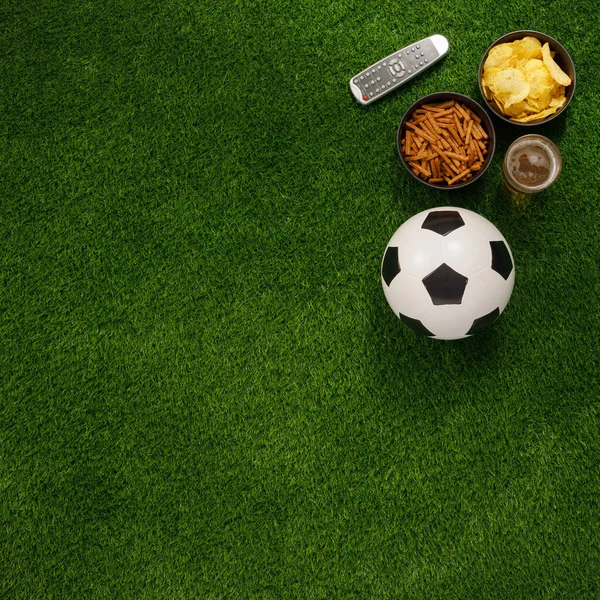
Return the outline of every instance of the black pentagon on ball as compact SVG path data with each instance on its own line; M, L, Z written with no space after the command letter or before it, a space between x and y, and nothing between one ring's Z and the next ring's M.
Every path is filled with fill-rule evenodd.
M455 271L444 262L443 264L428 275L422 281L429 294L434 305L460 304L468 281L468 278Z
M425 219L422 225L422 229L427 229L444 236L465 225L465 224L459 212L451 210L440 210L430 212Z
M435 335L427 329L420 320L411 318L406 316L399 312L399 316L402 321L411 328L418 333L425 335L429 337L433 337Z
M497 272L506 280L507 280L513 269L513 265L509 250L504 241L490 241L492 256L492 269Z
M401 270L398 255L398 248L390 246L387 249L383 260L381 272L383 278L388 287Z
M486 328L490 325L499 317L500 313L499 307L492 311L486 315L474 320L473 324L467 333L467 335L470 335L478 333Z

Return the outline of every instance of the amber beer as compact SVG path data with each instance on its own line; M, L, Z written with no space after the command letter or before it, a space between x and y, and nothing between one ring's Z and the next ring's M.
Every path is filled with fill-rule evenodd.
M503 164L503 174L505 183L510 190L519 194L535 194L548 188L555 182L562 168L562 160L560 152L556 145L546 137L536 134L530 134L518 138L509 148L505 156Z

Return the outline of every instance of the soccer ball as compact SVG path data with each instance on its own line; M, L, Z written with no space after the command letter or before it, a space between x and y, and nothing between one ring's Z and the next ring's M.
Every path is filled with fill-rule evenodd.
M514 285L515 272L512 254L506 240L495 226L477 213L463 208L441 207L421 212L409 219L395 232L387 246L381 266L381 275L384 292L390 306L403 322L416 331L432 338L449 340L467 337L480 332L496 320L508 304Z

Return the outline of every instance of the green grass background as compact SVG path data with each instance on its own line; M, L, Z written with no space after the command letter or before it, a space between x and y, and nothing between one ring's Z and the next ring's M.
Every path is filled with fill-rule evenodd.
M307 0L2 0L0 9L0 597L9 599L156 598L457 598L598 598L600 594L599 173L598 10L585 0L547 2ZM557 184L518 211L502 188L500 166L505 149L522 132L497 122L496 157L483 179L467 189L447 194L416 184L401 167L395 151L395 130L407 106L426 93L450 89L479 99L476 67L489 44L505 33L525 27L545 32L565 44L577 65L577 90L565 116L539 130L559 144L565 164ZM378 267L388 240L403 221L422 209L449 204L473 209L494 222L507 238L516 260L516 286L506 312L484 335L452 343L419 338L390 311L382 292ZM353 74L395 49L433 33L444 33L452 46L446 59L400 91L365 109L353 100L346 85Z

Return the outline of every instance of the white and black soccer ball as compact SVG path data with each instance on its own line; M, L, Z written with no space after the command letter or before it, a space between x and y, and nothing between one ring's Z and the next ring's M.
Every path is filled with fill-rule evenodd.
M388 244L382 261L381 274L383 289L389 305L402 321L415 330L432 338L449 340L467 337L480 332L496 320L508 304L514 286L515 270L511 251L504 237L492 223L475 212L463 208L441 207L424 211L407 220L395 233Z

